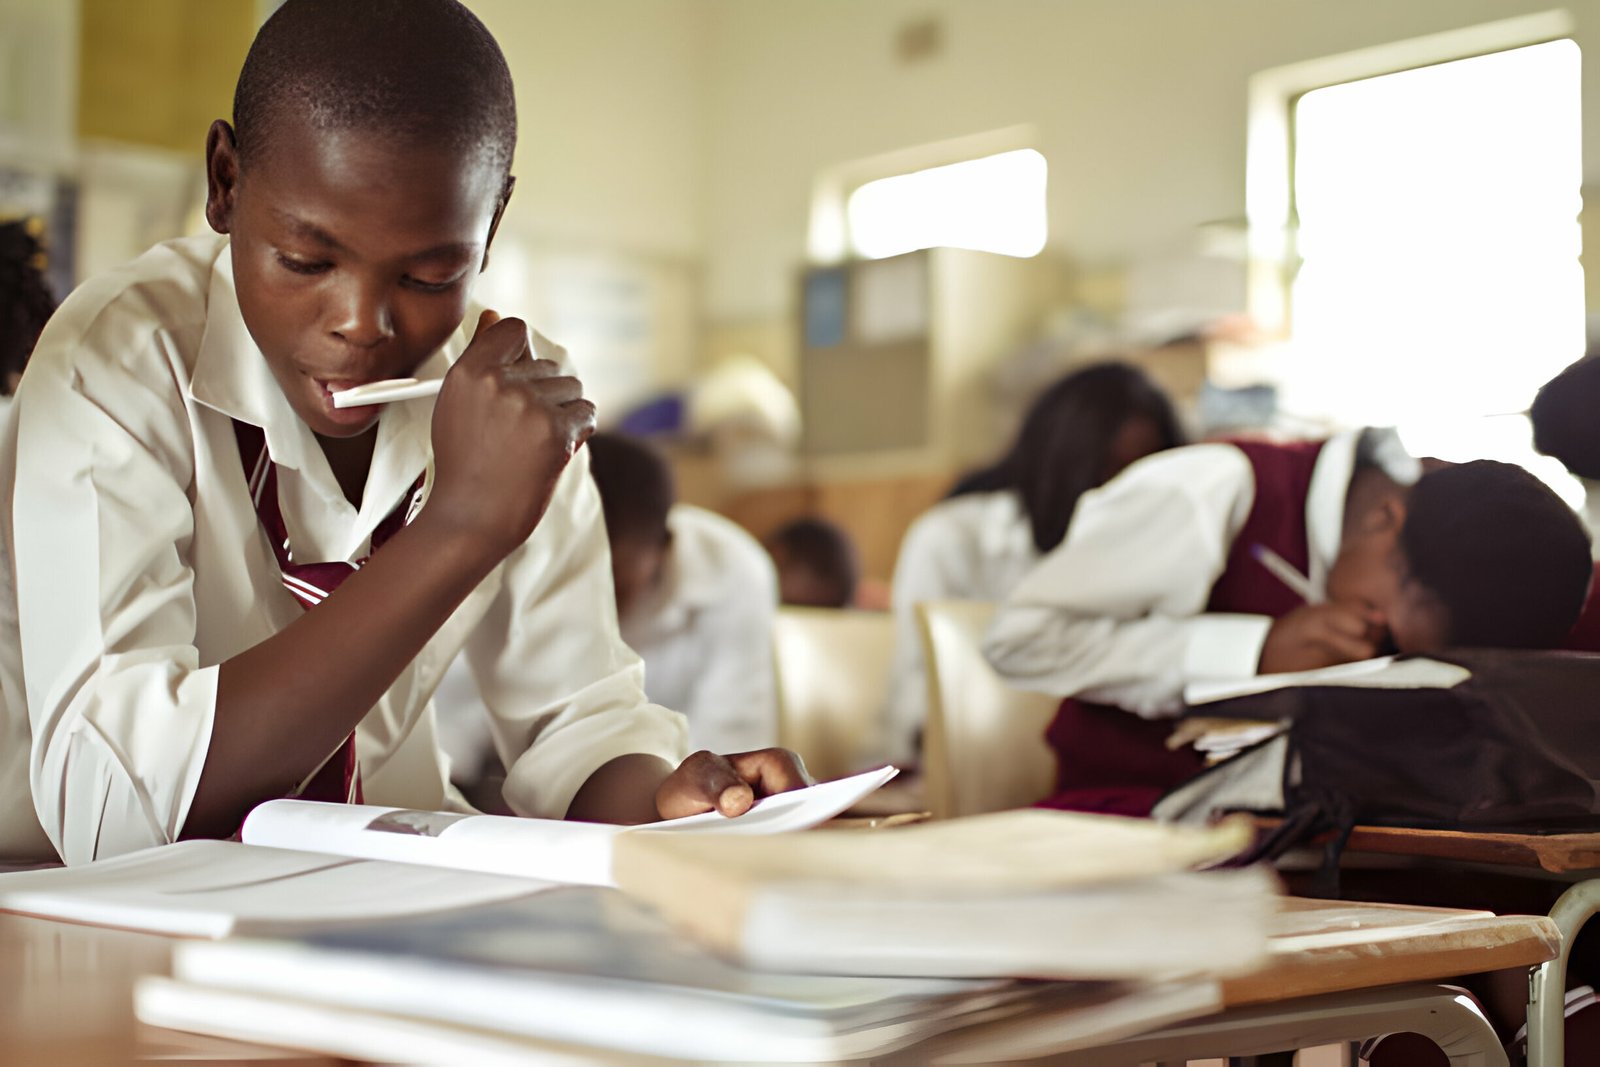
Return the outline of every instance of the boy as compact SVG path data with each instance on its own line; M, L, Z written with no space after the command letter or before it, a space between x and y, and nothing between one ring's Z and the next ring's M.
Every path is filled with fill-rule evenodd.
M646 693L652 700L683 712L687 718L691 746L734 752L773 744L778 733L772 655L772 628L778 602L775 566L760 543L733 522L703 509L676 503L672 474L664 459L648 445L621 435L597 434L589 445L594 480L599 490L611 552L617 611L624 641L644 659Z
M765 543L777 569L780 603L787 605L822 608L845 609L856 605L860 566L855 547L846 530L826 519L812 516L792 520L770 535Z
M1147 457L1101 489L1084 495L1066 540L1041 561L997 612L984 651L999 672L1017 685L1066 697L1048 736L1060 759L1058 791L1048 805L1144 815L1162 791L1200 768L1193 752L1166 752L1164 717L1178 713L1187 682L1320 668L1388 652L1432 652L1452 645L1542 649L1560 645L1583 606L1590 575L1588 540L1576 516L1548 488L1518 466L1482 461L1423 472L1391 432L1368 429L1319 442L1202 444ZM1306 603L1260 561L1265 548L1307 575L1321 602Z
M488 311L464 328L470 293L510 194L516 111L506 62L486 29L455 0L288 0L259 32L239 78L233 124L214 122L207 139L208 220L220 236L173 241L74 292L45 331L19 392L17 418L0 449L0 498L11 507L0 532L10 587L0 598L0 799L0 857L88 860L189 836L229 836L254 803L287 794L437 808L448 802L428 698L445 666L463 646L513 763L505 798L520 814L618 821L747 809L757 795L801 785L803 773L787 752L683 758L682 717L644 702L637 662L617 637L598 504L581 449L595 418L578 381L559 371L555 346ZM330 394L368 380L444 376L438 399L339 410Z

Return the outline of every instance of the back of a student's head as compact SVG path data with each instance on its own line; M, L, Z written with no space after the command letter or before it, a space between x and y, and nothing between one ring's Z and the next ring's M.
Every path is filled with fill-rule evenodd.
M1564 370L1541 387L1529 411L1536 450L1559 460L1572 474L1589 479L1600 479L1600 349L1596 349Z
M1041 552L1048 552L1062 542L1079 498L1143 456L1184 443L1184 433L1168 395L1142 371L1131 364L1113 361L1088 365L1061 378L1040 395L1027 412L1011 449L997 464L962 479L950 495L1007 489L1017 492L1032 529L1034 545Z
M845 608L853 603L860 576L860 569L855 547L848 534L836 524L818 517L806 517L789 522L768 538L767 545L778 571L781 603L790 605L829 608Z
M655 448L639 439L616 433L595 433L586 444L592 475L599 492L612 560L614 584L619 614L625 616L654 589L661 578L671 540L667 517L675 501L675 484L669 464Z
M43 274L43 251L36 223L16 220L0 223L0 394L10 395L45 324L56 308L56 303Z
M1445 644L1459 647L1558 648L1581 613L1592 573L1589 539L1575 513L1547 486L1526 470L1511 464L1485 460L1439 468L1423 476L1407 495L1405 521L1398 540L1409 577L1423 588L1442 613Z

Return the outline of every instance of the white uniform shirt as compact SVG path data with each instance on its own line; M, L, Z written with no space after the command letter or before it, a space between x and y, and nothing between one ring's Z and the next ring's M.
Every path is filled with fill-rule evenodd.
M1038 560L1031 527L1015 491L966 494L941 502L917 518L907 530L899 550L891 587L896 634L886 711L888 746L883 758L899 764L913 757L915 740L926 719L928 691L921 640L914 609L921 602L957 599L995 602L1003 599Z
M0 545L14 566L0 568L8 587L0 591L0 725L0 856L31 858L57 852L71 864L174 840L182 829L208 747L220 664L299 619L246 489L231 420L261 425L279 474L280 503L291 538L303 559L354 560L366 553L371 532L424 469L430 455L431 398L386 407L359 512L345 499L310 429L296 417L239 314L226 238L200 237L171 242L79 288L54 316L35 351L0 459ZM473 591L358 726L357 739L367 801L435 809L451 801L437 747L430 696L445 667L463 648L494 718L497 739L514 760L505 792L519 813L559 818L590 773L615 756L645 751L677 763L686 749L682 717L645 703L639 661L618 638L599 502L580 450L534 534ZM419 377L439 377L468 341L464 327L418 370Z
M645 689L652 701L681 710L687 716L691 748L733 753L776 745L777 721L772 653L772 627L777 605L777 578L774 564L758 541L732 521L698 507L675 504L667 520L673 538L661 581L653 594L622 619L622 636L645 660Z
M1178 712L1184 685L1192 681L1247 678L1256 675L1261 649L1273 620L1267 616L1205 612L1212 588L1224 571L1231 546L1250 513L1255 491L1253 467L1242 451L1227 444L1201 444L1162 452L1139 460L1102 487L1081 497L1065 540L1022 579L995 617L983 648L997 671L1019 687L1059 696L1080 696L1155 718ZM1358 455L1405 485L1420 475L1418 461L1406 454L1391 430L1366 430L1337 435L1324 444L1315 465L1306 504L1312 585L1321 591L1340 546L1345 500Z

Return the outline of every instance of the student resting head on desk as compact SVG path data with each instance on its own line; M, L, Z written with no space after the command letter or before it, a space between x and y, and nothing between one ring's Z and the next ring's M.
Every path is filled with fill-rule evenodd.
M433 808L450 804L428 699L444 667L463 648L512 762L505 798L522 815L638 822L714 809L737 815L758 795L803 784L797 760L780 750L686 759L683 717L646 702L638 660L618 638L600 508L583 447L596 415L555 348L516 319L470 309L469 299L511 192L516 109L507 63L486 28L455 0L288 0L262 27L240 72L232 123L215 121L206 140L209 236L172 241L74 291L45 331L18 396L18 418L0 449L0 498L13 505L2 539L15 585L0 601L0 675L5 707L0 755L0 855L82 861L187 837L231 835L255 803L287 795ZM336 409L331 392L363 382L407 376L445 378L438 398Z
M1577 517L1553 492L1522 468L1486 460L1424 472L1391 431L1367 429L1320 441L1207 443L1148 457L1082 500L1067 539L1032 570L998 611L983 647L992 665L1013 684L1066 698L1047 736L1059 759L1058 790L1048 805L1143 815L1164 790L1201 768L1191 750L1167 752L1163 744L1187 683L1324 667L1393 651L1427 653L1453 646L1551 648L1561 645L1582 609L1590 576L1589 541ZM1262 561L1284 559L1308 579L1311 604Z

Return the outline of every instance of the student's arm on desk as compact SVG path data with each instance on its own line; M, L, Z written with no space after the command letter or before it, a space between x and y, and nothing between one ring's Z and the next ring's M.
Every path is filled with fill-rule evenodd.
M984 654L1003 677L1020 688L1111 703L1152 718L1173 712L1180 704L1183 685L1194 680L1253 676L1271 620L1263 616L1205 613L1205 605L1253 501L1253 474L1245 455L1228 445L1204 445L1146 457L1105 486L1081 497L1065 542L1040 561L999 609L984 642Z

